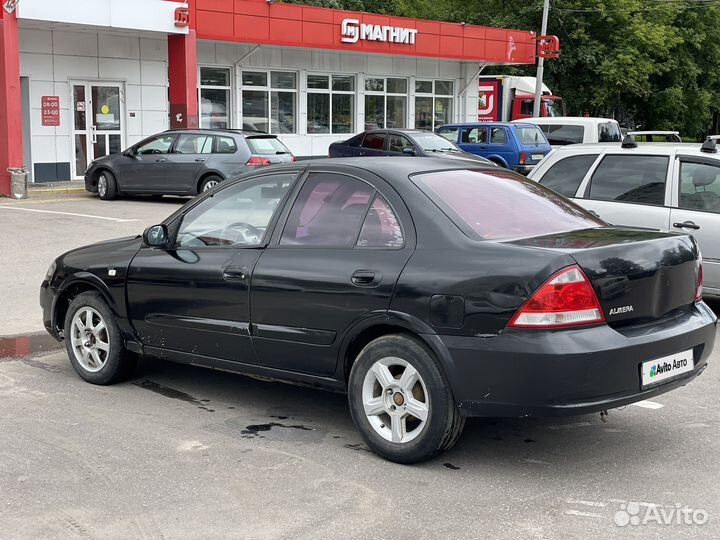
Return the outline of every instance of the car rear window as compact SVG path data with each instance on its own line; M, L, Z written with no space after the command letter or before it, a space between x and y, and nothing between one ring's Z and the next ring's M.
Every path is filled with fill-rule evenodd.
M584 127L579 125L553 124L541 125L542 130L545 134L549 143L556 146L583 143L584 139Z
M616 122L607 122L598 124L598 142L621 142L622 136L619 126Z
M507 171L497 170L454 170L415 175L412 179L446 214L458 227L471 237L476 236L490 240L499 240L530 236L540 236L553 233L598 227L607 225L580 207L538 184Z
M248 137L246 140L251 150L252 154L261 155L289 154L290 152L284 144L274 137Z
M530 127L519 127L515 128L519 140L521 144L525 145L546 144L547 142L545 137L541 130L535 126Z

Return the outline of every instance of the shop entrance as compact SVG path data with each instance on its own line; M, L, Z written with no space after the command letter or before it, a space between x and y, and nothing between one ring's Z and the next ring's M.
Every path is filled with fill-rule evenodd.
M97 81L89 82L73 81L71 85L73 128L72 142L74 159L73 164L73 178L78 179L82 178L89 164L94 160L107 155L121 152L125 143L124 84L119 82Z

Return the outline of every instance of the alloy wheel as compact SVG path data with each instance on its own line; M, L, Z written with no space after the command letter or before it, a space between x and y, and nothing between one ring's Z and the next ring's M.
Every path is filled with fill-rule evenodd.
M99 196L103 197L106 195L107 191L108 184L107 183L107 178L103 175L101 175L98 180L98 192Z
M101 370L107 362L110 353L109 336L107 326L101 315L95 309L86 306L78 310L73 317L71 325L71 338L72 350L76 359L83 369L93 373Z
M430 400L426 385L418 371L408 361L395 357L386 357L375 362L365 375L362 392L363 408L368 421L378 435L393 443L408 443L420 435L426 426L429 414Z
M209 180L211 181L207 181L204 186L203 191L208 191L218 185L218 182L214 180Z

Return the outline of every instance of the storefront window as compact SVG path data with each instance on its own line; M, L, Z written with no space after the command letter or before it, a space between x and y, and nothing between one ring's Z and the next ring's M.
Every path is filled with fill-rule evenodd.
M434 81L424 80L416 80L415 87L416 96L415 99L415 128L433 131L443 125L452 121L453 97L453 82L438 80Z
M308 119L307 130L308 134L326 134L330 133L345 134L354 132L354 118L355 80L354 76L334 75L307 75L307 113Z
M202 128L209 128L226 129L230 127L230 119L229 112L231 108L230 102L231 88L231 72L230 68L214 67L200 67L200 124Z
M241 79L242 85L242 125L244 130L254 130L277 134L296 133L297 129L297 76L296 72L264 71L243 71Z
M408 80L401 78L393 78L367 77L365 81L365 129L390 128L405 128L407 116L407 100Z

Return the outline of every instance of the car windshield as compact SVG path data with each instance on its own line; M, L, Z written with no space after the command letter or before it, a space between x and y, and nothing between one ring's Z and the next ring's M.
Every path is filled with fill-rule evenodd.
M525 126L521 127L517 127L516 132L521 144L527 145L542 144L547 144L545 137L541 130L535 126Z
M495 240L541 235L606 226L604 222L568 200L546 188L509 171L497 170L452 170L415 175L412 179L446 214L458 227L470 236L478 236L484 239Z
M423 151L436 152L461 151L456 145L445 138L433 133L428 132L426 133L412 133L410 136Z
M268 155L289 154L290 152L285 145L276 138L264 136L265 137L251 137L245 138L252 153L258 155Z

